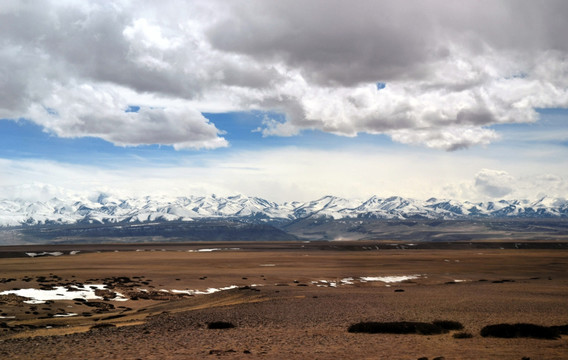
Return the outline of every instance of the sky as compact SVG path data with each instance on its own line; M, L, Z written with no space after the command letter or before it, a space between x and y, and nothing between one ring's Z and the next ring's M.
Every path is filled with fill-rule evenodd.
M568 37L568 2L562 0L366 1L306 0L276 1L145 1L3 0L0 9L0 198L43 200L57 196L104 192L125 196L249 195L280 202L313 200L328 195L359 199L395 195L420 199L432 197L476 201L568 196Z

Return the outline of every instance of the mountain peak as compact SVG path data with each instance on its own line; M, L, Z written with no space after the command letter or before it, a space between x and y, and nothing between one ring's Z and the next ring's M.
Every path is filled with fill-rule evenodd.
M331 218L335 219L350 218L402 219L411 218L444 219L458 219L502 217L559 217L564 218L568 217L568 204L567 200L544 197L532 202L524 200L500 200L495 202L475 203L433 198L423 201L395 196L384 198L373 196L363 201L343 198L330 195L308 202L288 202L279 204L257 197L251 197L239 194L225 197L215 195L179 197L174 198L149 196L125 198L115 197L105 193L99 193L95 201L76 198L53 199L45 202L18 199L12 200L0 200L0 226L14 226L32 224L71 224L79 222L92 223L108 223L182 220L187 221L200 218L239 218L245 221L290 221L303 218Z

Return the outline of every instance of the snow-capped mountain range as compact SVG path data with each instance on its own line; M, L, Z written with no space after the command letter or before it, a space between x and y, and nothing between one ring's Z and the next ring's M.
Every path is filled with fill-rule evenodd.
M503 200L492 202L463 202L452 200L441 200L433 198L424 201L398 197L381 198L374 196L364 201L353 200L330 196L308 202L296 202L276 203L259 198L240 195L226 197L210 196L195 196L171 198L161 197L119 198L101 193L96 199L76 198L53 198L47 201L0 200L0 227L12 226L54 224L95 223L139 223L159 221L189 221L214 218L238 218L256 222L287 221L309 218L343 219L348 218L393 219L454 219L485 218L568 218L568 200L545 197L536 201L520 200Z

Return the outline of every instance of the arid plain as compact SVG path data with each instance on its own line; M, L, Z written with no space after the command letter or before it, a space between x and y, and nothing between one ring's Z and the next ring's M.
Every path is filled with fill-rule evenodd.
M503 323L528 323L546 326L568 325L568 251L564 243L528 249L521 244L442 244L426 249L407 243L361 242L322 242L230 243L87 245L70 245L26 247L4 247L0 252L0 355L4 359L195 359L199 358L272 359L436 359L568 359L568 335L555 339L482 337L479 332L484 326ZM436 335L408 334L372 334L348 332L349 326L359 322L431 322L445 319L461 323L464 329ZM56 298L42 303L18 296L18 292L28 288L42 289ZM220 322L231 324L227 329L210 329L211 325ZM471 338L455 338L456 333L471 334ZM33 256L45 251L63 254Z

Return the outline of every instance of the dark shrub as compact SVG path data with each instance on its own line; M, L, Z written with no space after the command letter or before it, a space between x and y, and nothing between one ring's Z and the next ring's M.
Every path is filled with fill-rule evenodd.
M464 328L462 324L456 321L440 320L436 320L438 321L433 321L433 324L443 329L448 330L461 330Z
M481 336L486 337L511 338L519 338L524 337L542 339L558 339L560 335L560 330L550 327L546 327L538 325L522 323L516 324L499 324L486 326L480 331Z
M470 333L464 332L461 332L453 334L453 337L457 339L462 339L471 338L474 336Z
M567 325L555 326L551 326L550 328L559 332L559 334L564 335L568 335L568 323Z
M348 332L357 333L380 333L403 334L410 334L433 335L447 332L447 331L433 324L428 323L416 322L361 322L352 325L348 328Z
M208 323L208 329L225 329L234 328L235 326L235 325L229 322L219 321L214 322Z

